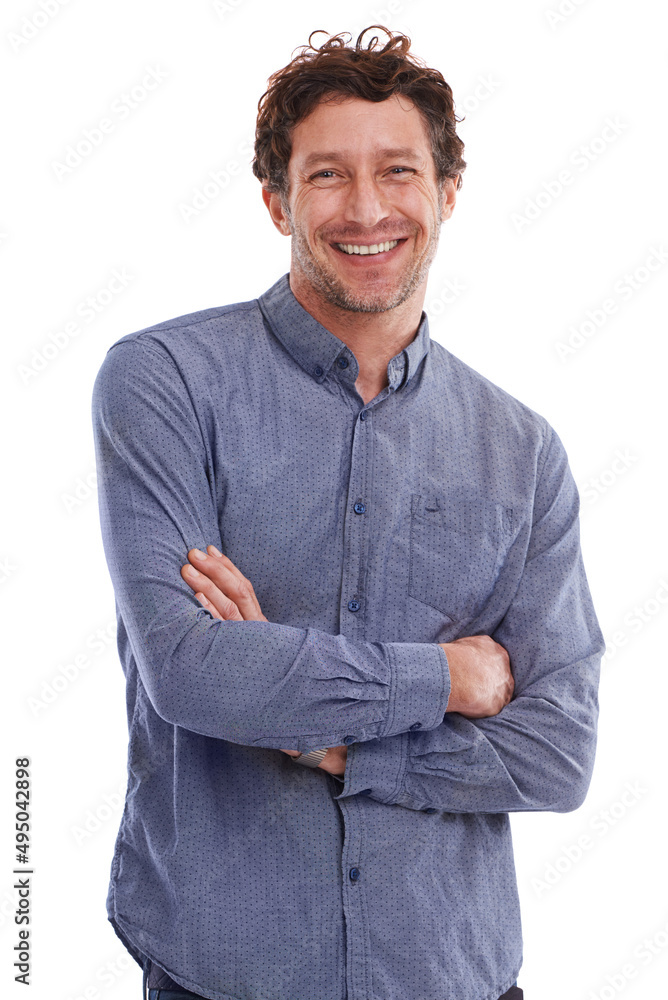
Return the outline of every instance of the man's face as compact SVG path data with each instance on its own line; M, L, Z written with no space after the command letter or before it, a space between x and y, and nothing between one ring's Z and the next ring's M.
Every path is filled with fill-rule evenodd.
M448 180L439 194L430 143L424 122L417 108L404 96L395 95L379 104L353 97L334 103L320 103L311 114L293 129L291 158L288 167L290 193L287 205L274 194L272 217L283 233L292 233L292 262L290 279L293 290L305 281L322 301L352 312L381 312L399 306L425 282L438 245L440 225L453 211L456 190L454 181ZM348 253L336 245L368 248L399 240L397 245L376 253Z

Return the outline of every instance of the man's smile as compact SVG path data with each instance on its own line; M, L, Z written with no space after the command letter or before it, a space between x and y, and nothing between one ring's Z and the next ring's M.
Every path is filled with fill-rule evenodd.
M402 245L407 242L407 237L378 243L341 243L335 242L330 244L339 254L348 258L356 265L365 265L371 258L376 263L387 260L393 259L400 253Z

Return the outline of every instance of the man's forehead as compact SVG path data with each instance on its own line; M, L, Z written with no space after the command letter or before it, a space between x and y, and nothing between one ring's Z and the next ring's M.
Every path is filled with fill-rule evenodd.
M383 146L373 145L364 149L365 154L377 159L400 159L417 163L424 161L424 152L413 146ZM322 162L343 162L355 156L357 151L345 148L338 149L320 150L313 151L306 155L299 157L300 164L304 169L308 169Z
M291 162L298 162L301 168L308 169L323 161L340 162L360 154L378 159L398 157L422 164L431 147L425 120L417 107L402 95L395 94L381 102L372 102L365 99L345 96L341 99L324 97L307 116L293 128Z

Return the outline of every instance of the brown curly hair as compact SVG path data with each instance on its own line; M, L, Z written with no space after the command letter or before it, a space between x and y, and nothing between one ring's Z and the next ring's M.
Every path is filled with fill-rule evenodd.
M318 48L310 43L314 34L325 33L322 28L310 33L308 45L301 46L289 64L269 77L267 91L259 99L252 170L270 192L277 192L285 202L289 193L288 164L291 153L291 129L311 113L326 94L328 99L341 95L380 102L397 93L411 100L423 116L430 138L438 185L441 189L446 178L457 179L456 188L460 189L466 164L462 156L465 143L456 135L456 123L464 119L455 117L452 90L438 70L427 67L423 60L409 53L411 41L406 35L392 32L382 25L371 25L360 33L353 48L347 45L343 36L352 37L348 31L331 36ZM365 47L361 40L368 31L377 28L386 33L390 38L382 48L377 49L378 37L374 35Z

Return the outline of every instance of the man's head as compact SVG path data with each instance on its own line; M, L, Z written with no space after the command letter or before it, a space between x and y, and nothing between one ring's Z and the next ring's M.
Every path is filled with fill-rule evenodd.
M291 287L305 282L321 301L352 312L378 312L397 307L423 285L438 245L440 225L452 212L465 165L462 140L457 136L452 91L440 73L408 54L410 39L382 28L390 37L381 49L375 35L366 48L360 44L369 27L359 35L355 47L347 47L341 34L330 38L320 47L305 46L289 65L270 76L268 89L259 101L253 172L263 183L263 197L278 229L292 238ZM364 248L351 254L340 246ZM386 240L398 244L385 249Z

